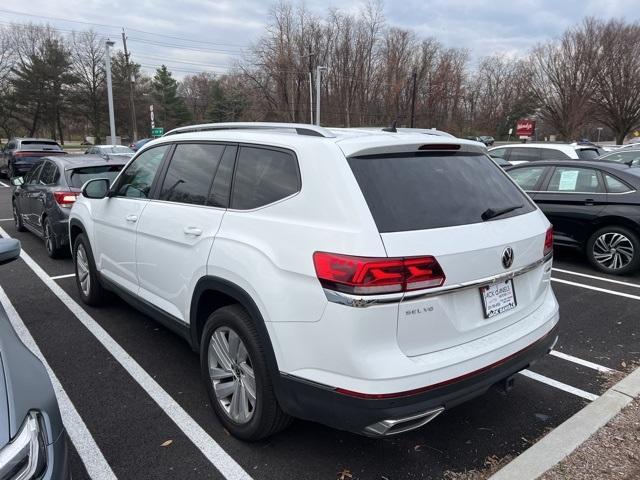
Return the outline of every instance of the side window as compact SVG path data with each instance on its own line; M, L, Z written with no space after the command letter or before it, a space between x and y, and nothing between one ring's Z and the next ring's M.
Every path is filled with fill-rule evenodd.
M546 167L529 167L527 168L520 168L509 171L508 173L523 190L528 191L534 190L545 171Z
M571 158L568 155L561 151L556 149L548 148L541 148L541 160L566 160Z
M552 175L547 191L564 192L580 192L593 193L602 192L603 190L598 177L597 171L586 168L562 167L557 167Z
M540 149L531 147L513 147L508 161L535 161L540 160Z
M118 178L117 184L114 188L115 192L115 196L138 198L148 198L150 194L152 184L163 158L170 145L163 145L146 150L135 159Z
M241 147L238 157L234 181L231 208L238 209L252 209L272 203L295 193L300 190L300 179L297 161L293 154L264 148Z
M43 167L43 163L39 163L31 169L28 173L25 178L25 183L28 184L36 184L37 182Z
M506 148L499 148L489 152L489 155L493 158L497 158L506 159L508 151L508 149Z
M43 165L42 171L39 182L42 185L48 185L55 184L58 179L58 169L56 165L52 162L46 161Z
M162 186L159 198L162 200L193 204L204 205L207 200L212 182L218 168L225 146L212 144L178 144L172 157Z
M214 179L211 191L209 195L208 204L213 206L227 208L229 205L229 197L231 192L231 188L233 172L237 150L237 146L227 146L224 152Z
M608 174L604 174L605 182L608 193L623 193L632 191L633 189L621 181L612 176Z

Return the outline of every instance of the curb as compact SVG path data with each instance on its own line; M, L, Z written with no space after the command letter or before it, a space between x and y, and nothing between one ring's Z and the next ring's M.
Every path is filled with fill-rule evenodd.
M640 368L637 368L594 401L568 419L492 476L488 480L511 480L516 478L520 480L535 480L570 454L607 423L635 398L640 397Z

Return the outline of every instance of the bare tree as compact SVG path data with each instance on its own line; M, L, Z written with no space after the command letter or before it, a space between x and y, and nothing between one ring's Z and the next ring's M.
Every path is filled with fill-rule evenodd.
M597 118L614 132L617 144L622 144L625 138L631 131L640 126L640 23L626 24L619 20L611 20L605 24L600 23L599 47L600 65L596 72L596 84L593 99L596 108L595 112Z
M593 113L591 98L596 88L596 73L599 68L599 41L600 31L597 20L587 18L581 25L565 32L558 42L552 42L537 47L533 52L531 58L531 84L532 90L540 106L540 112L543 119L560 133L565 140L576 140Z

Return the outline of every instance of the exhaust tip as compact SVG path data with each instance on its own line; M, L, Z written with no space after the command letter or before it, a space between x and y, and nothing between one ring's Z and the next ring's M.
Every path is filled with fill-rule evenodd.
M395 419L382 420L364 428L364 433L369 436L373 436L377 437L394 435L407 432L421 427L428 423L444 411L444 407L439 407L428 411L406 417Z

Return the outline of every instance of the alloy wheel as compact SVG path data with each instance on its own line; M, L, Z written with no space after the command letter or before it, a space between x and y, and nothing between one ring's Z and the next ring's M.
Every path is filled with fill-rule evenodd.
M618 270L623 268L633 261L635 252L633 244L630 239L620 233L613 232L600 235L596 240L593 246L593 256L597 263L606 268L612 270Z
M242 424L250 421L255 411L256 405L256 381L251 359L245 345L236 332L228 327L218 327L211 337L208 350L208 366L209 374L217 400L228 417L235 422Z
M82 291L85 296L89 296L91 285L91 280L90 276L88 259L85 248L81 243L77 248L76 255L76 274Z
M55 249L54 244L54 240L50 225L47 223L45 223L45 229L44 233L45 245L48 252L50 253L54 252Z

